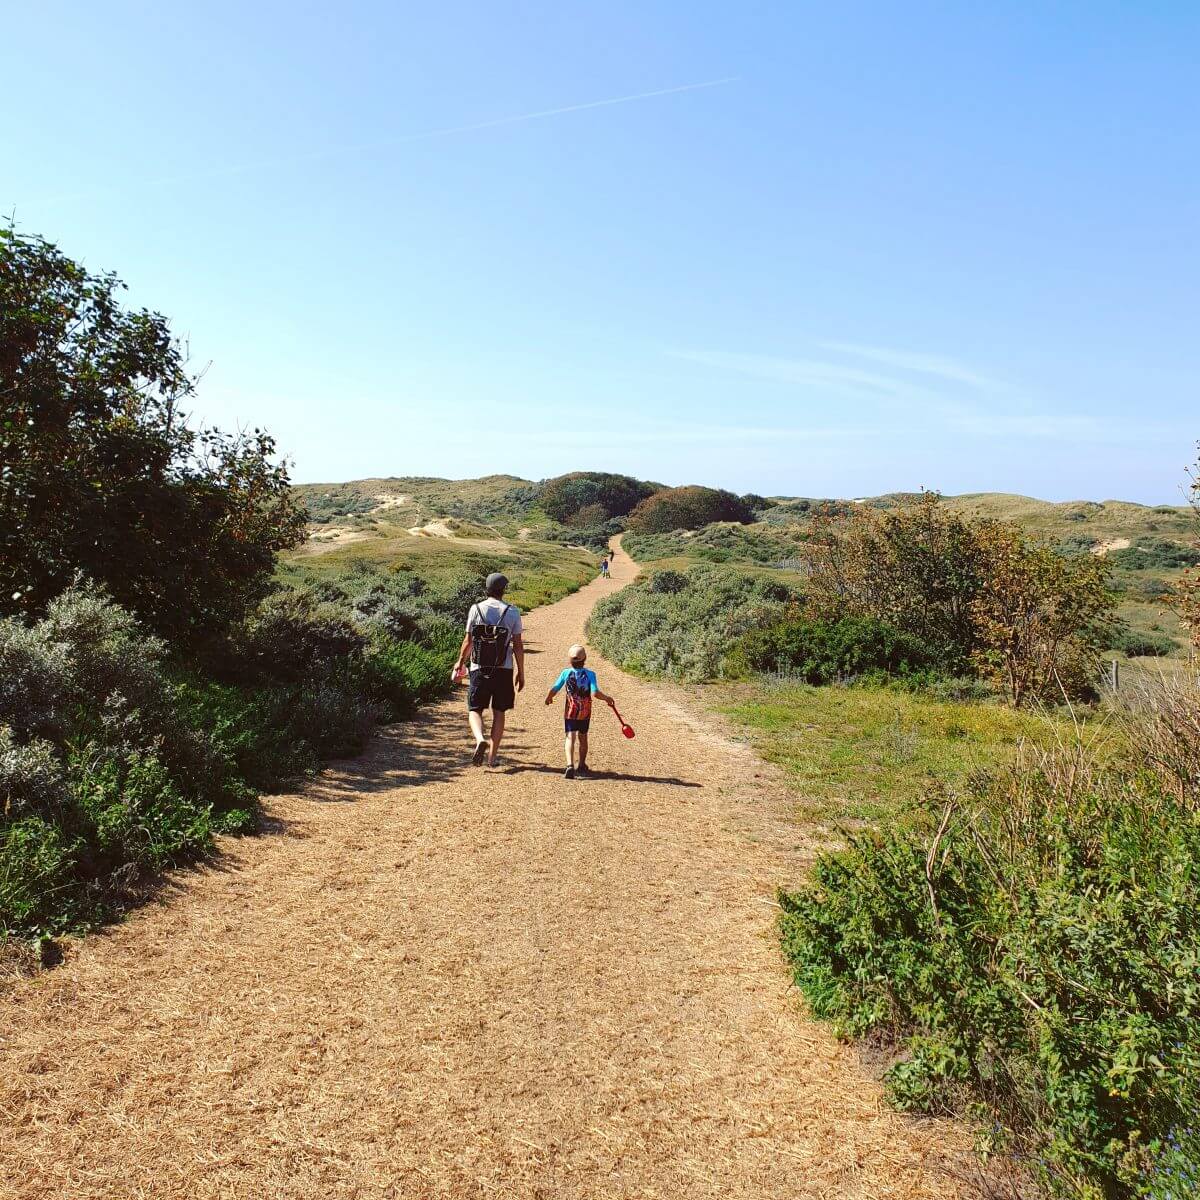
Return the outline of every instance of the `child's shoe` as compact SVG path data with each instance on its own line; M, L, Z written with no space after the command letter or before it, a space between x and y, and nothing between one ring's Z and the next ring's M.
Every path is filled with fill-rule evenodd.
M575 772L577 776L584 777L590 776L592 773L589 768L585 763L580 763Z
M563 773L565 779L574 779L576 774L575 768L572 766L567 766Z

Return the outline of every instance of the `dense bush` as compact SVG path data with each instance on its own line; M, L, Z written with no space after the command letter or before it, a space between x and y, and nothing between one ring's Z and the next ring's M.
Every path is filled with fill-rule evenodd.
M991 520L972 520L942 507L938 495L927 492L914 503L883 510L858 505L847 517L814 519L806 552L810 568L806 589L810 615L825 621L862 616L890 624L930 648L944 672L956 675L974 671L1001 686L1016 707L1032 699L1051 700L1065 693L1085 700L1095 695L1095 653L1107 636L1113 605L1104 562L1093 554L1066 557L1048 545L1028 539L1015 525Z
M342 487L336 487L321 493L308 493L303 500L307 520L315 524L327 524L338 519L369 513L379 506L379 501L375 497L366 495L354 489Z
M1200 562L1200 549L1170 539L1141 537L1137 539L1132 546L1108 552L1107 558L1115 566L1135 570L1193 568Z
M821 857L808 887L782 898L784 950L813 1011L849 1036L882 1035L902 1043L907 1053L887 1074L891 1097L900 1107L925 1112L967 1111L978 1118L992 1147L1012 1151L1055 1192L1074 1197L1179 1197L1192 1194L1200 1172L1200 1144L1194 1120L1200 1104L1200 930L1194 918L1200 901L1200 694L1177 691L1133 739L1138 756L1128 770L1101 769L1082 748L1023 763L932 814L926 828L856 835L846 850Z
M682 573L671 571L656 574L604 599L596 606L587 630L600 652L631 670L689 680L713 679L728 673L727 660L740 637L756 625L780 620L797 598L786 586L733 569L701 565Z
M165 317L144 311L126 312L117 304L118 279L89 273L43 240L0 227L0 557L0 613L39 616L80 570L175 645L198 643L230 626L253 608L269 589L275 553L303 537L303 515L289 490L286 471L275 462L273 441L262 431L232 435L190 428L181 410L194 391L181 346L171 338Z
M1127 657L1159 657L1171 655L1177 648L1176 640L1165 634L1127 630L1122 631L1113 639L1111 648L1122 651Z
M748 525L718 523L709 525L694 532L677 530L665 533L646 533L628 532L623 541L623 548L635 559L645 561L682 556L714 563L749 561L771 566L800 557L804 552L808 534L794 527L775 528L759 523Z
M812 570L807 590L812 616L827 620L848 616L862 616L882 620L910 634L936 651L947 672L963 673L980 643L970 607L981 587L981 569L974 526L965 518L940 506L936 494L926 494L916 504L883 511L863 505L854 506L845 516L817 516L812 524L809 548Z
M776 506L776 501L756 493L747 493L740 497L741 502L752 512L757 513L764 512Z
M769 508L757 513L760 520L767 525L781 527L798 525L807 526L815 518L847 517L857 506L851 501L825 499L793 498L795 499L777 501Z
M30 628L11 618L0 622L0 665L5 683L0 690L0 929L59 926L103 914L144 871L153 871L203 852L216 830L244 828L250 821L253 796L215 740L182 718L167 667L165 646L93 587L80 585L50 603L45 618Z
M545 481L541 486L538 501L542 510L553 519L567 525L580 528L596 528L613 518L627 515L642 501L658 490L657 486L625 475L597 472L574 472Z
M869 618L844 618L830 622L791 619L751 630L740 638L734 650L735 660L744 663L747 670L777 672L797 676L814 686L862 676L911 676L937 669L936 656L916 638L882 622Z
M754 513L744 501L728 491L690 485L682 487L664 489L641 501L629 516L628 524L631 529L640 533L664 533L679 529L692 530L716 522L753 523Z

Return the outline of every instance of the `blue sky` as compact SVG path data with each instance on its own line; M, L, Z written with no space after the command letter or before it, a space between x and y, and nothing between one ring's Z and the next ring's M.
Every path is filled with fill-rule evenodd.
M166 312L206 373L195 408L200 420L268 426L304 481L412 474L467 476L502 470L537 478L581 467L772 493L858 495L913 488L1020 491L1043 496L1175 501L1200 431L1198 91L1200 6L1189 3L702 3L227 3L46 2L7 12L0 50L10 116L0 137L0 207L93 267L117 269L135 301Z

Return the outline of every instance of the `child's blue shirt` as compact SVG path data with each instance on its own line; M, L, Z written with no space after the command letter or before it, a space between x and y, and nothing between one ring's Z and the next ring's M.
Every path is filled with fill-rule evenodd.
M556 693L567 684L569 678L574 674L581 672L586 676L590 693L594 695L598 688L598 681L595 672L587 668L572 668L568 667L563 670L551 690Z

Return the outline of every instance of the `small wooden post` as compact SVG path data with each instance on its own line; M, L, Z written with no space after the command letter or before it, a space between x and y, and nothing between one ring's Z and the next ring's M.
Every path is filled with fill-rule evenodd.
M1120 671L1118 659L1114 658L1110 662L1110 686L1114 692L1118 691L1120 679Z

